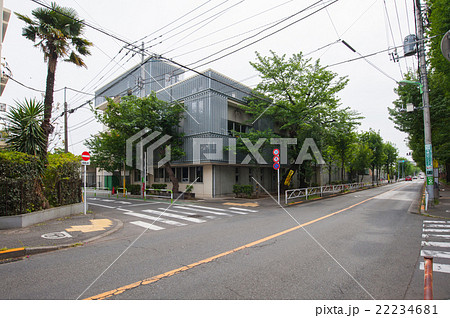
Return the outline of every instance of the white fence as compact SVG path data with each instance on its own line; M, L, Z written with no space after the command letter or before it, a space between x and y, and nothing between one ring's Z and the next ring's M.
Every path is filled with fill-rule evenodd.
M301 198L305 198L305 200L308 200L308 197L318 195L321 197L327 193L336 193L343 192L347 190L359 189L360 188L373 185L370 183L351 183L349 184L327 185L318 187L314 187L298 189L286 190L285 193L285 204L287 205L290 200ZM387 181L382 181L379 183L384 183Z

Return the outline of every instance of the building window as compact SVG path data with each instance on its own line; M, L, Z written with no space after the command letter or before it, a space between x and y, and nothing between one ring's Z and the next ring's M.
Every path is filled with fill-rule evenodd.
M187 182L189 181L189 177L188 174L189 170L188 167L183 167L182 170L182 177L181 181L183 182Z
M232 121L228 121L228 133L230 136L234 136L238 133L246 133L249 131L250 127L250 126L242 124Z
M194 167L189 167L189 182L191 183L195 181L195 176L196 168Z
M197 182L203 182L203 167L199 166L201 167L196 167L196 174Z
M139 170L134 170L134 182L140 182L141 180L141 171Z

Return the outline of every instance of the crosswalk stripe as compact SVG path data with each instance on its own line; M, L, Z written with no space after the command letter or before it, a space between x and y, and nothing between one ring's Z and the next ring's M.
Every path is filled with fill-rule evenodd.
M152 230L162 230L165 228L157 226L146 222L140 221L133 221L129 223L146 228Z
M130 202L124 201L123 201L116 201L115 203L128 205L133 203Z
M422 238L437 238L450 239L450 235L436 234L422 234Z
M105 205L93 203L89 203L89 205L99 206L102 207L107 208L114 209L115 207Z
M167 208L158 208L159 210L166 211L166 210L170 212L170 211L185 215L192 216L197 214L192 212L177 211L171 210L167 210ZM215 216L205 216L205 218L215 219L217 217Z
M432 242L422 241L422 246L426 246L443 247L450 247L450 242Z
M203 209L206 209L216 211L226 212L227 210L219 208L207 207L195 205L188 204L190 205L187 206L192 207ZM178 206L180 205L175 205Z
M106 202L112 202L115 200L109 199L101 199L101 201Z
M445 233L450 232L450 229L431 229L425 228L424 227L423 232L440 232Z
M178 226L182 226L186 225L186 224L171 220L166 219L159 217L155 217L144 214L132 212L125 212L124 214L133 216L146 219L152 220L156 222L159 222L171 225ZM156 211L158 215L161 215L161 213L157 211Z
M254 210L239 208L234 207L230 207L229 209L234 210L247 212L251 212L254 213L259 211Z
M421 254L422 257L427 256L431 256L434 258L450 258L450 252L442 251L424 250L423 251L422 249Z
M448 223L448 222L440 220L425 220L422 222L427 223Z
M162 212L154 210L142 210L143 212L160 215L167 217L176 218L195 223L202 223L206 222L206 221L181 215L170 213L168 213L165 211L174 212L176 213L177 211L166 209Z
M445 264L433 263L433 272L439 272L450 273L450 266L449 264ZM424 270L424 262L420 262L420 270Z
M184 209L187 210L196 211L200 212L199 210L194 208L184 206L180 206L178 205L176 206L172 206L172 210L174 208L180 209ZM221 212L209 211L205 210L201 210L201 212L203 212L212 214L217 215L230 216L230 214L225 213ZM165 208L161 208L159 209L163 209Z
M423 224L424 228L450 228L450 223L449 225L439 224L424 224L424 226Z

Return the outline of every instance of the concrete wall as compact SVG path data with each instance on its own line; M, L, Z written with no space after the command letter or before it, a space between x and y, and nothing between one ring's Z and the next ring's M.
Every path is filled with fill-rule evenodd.
M25 227L47 221L52 219L69 216L83 212L83 202L75 204L68 205L30 213L20 215L12 216L8 216L0 217L0 229L5 229L20 228Z

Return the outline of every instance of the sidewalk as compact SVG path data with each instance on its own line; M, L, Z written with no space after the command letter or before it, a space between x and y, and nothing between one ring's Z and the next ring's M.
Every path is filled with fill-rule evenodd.
M444 218L450 220L450 185L440 184L439 199L439 203L438 205L434 205L428 206L428 211L424 212L423 208L421 212L424 215L428 215L432 217Z
M13 258L23 257L29 255L65 248L82 245L113 233L121 228L123 224L120 220L109 218L102 215L88 214L86 215L81 214L52 220L22 228L4 230L0 230L0 261Z

